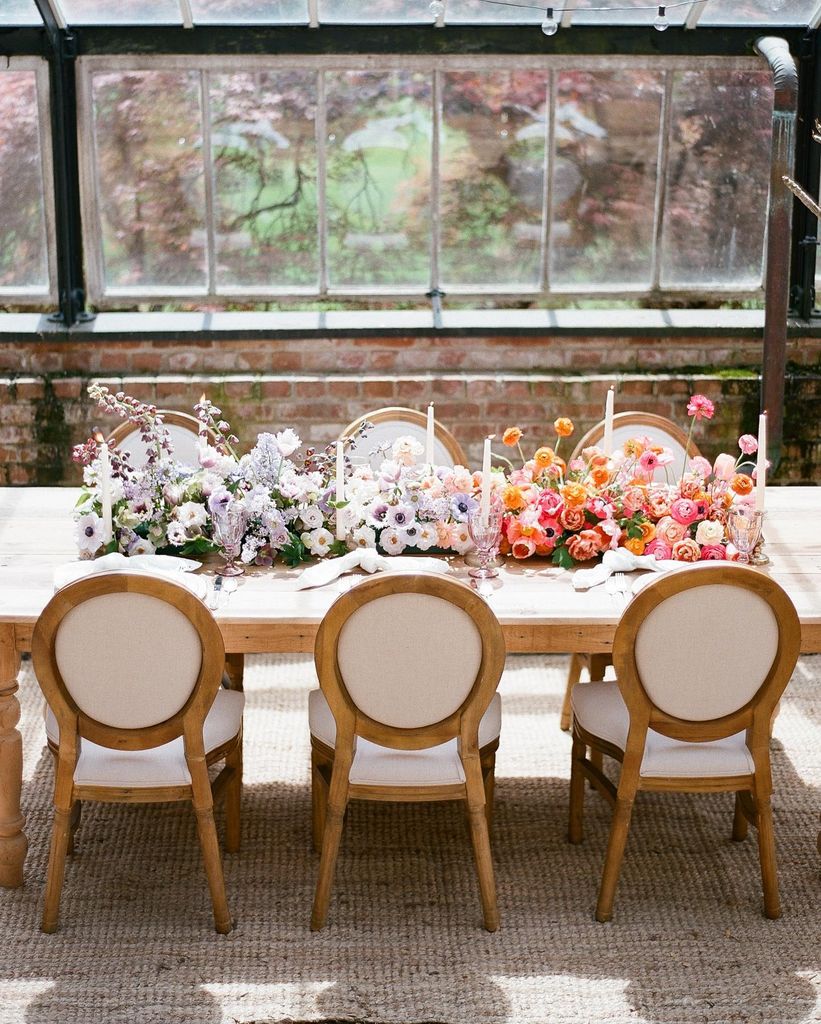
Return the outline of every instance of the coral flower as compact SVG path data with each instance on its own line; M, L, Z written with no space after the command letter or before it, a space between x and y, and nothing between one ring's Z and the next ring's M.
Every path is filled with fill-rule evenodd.
M626 441L623 446L624 453L629 457L638 458L644 450L644 446L640 440L635 438Z
M751 492L753 483L751 477L745 474L736 473L730 482L731 489L738 495L746 495Z
M675 560L686 562L693 562L698 561L701 555L701 550L698 544L690 537L685 537L673 545L672 553Z
M554 424L554 428L558 436L563 438L568 437L573 433L574 427L572 421L568 418L562 417L555 420Z
M509 447L513 447L518 444L524 432L518 427L514 426L506 429L504 432L502 440L505 445Z
M655 538L647 544L644 553L649 555L653 555L657 560L668 560L672 558L672 550L671 546L659 538Z
M574 561L586 561L595 557L602 550L600 535L594 530L584 530L568 538L566 544L567 550Z
M646 543L643 538L629 538L624 542L623 547L635 555L642 555L645 553Z
M511 550L513 557L520 559L525 559L532 556L536 551L536 545L533 538L523 536L518 538L512 543Z
M501 495L505 507L508 511L517 512L524 508L526 504L521 490L517 486L508 485L503 488Z
M573 482L569 482L559 489L566 506L570 508L581 508L586 502L588 495L586 488L581 484Z
M715 409L713 402L705 396L700 394L695 394L690 399L687 406L687 415L693 417L697 420L706 419L712 419Z
M704 545L701 549L701 560L726 560L726 552L724 546L721 544L715 544L713 545Z
M563 507L557 517L563 528L569 531L576 531L581 529L584 525L586 521L585 513L582 508Z
M591 483L597 488L602 488L609 482L611 474L607 468L603 466L596 466L591 469L589 476Z
M544 446L535 451L534 460L537 469L543 470L552 465L555 460L555 453L550 447Z

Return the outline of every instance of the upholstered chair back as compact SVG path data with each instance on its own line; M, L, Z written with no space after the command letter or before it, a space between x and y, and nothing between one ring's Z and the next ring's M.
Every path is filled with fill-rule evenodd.
M614 416L613 425L613 451L620 449L627 441L640 436L648 436L657 444L667 447L673 455L673 467L679 474L685 462L685 447L688 443L688 435L678 424L660 415L635 411L625 411ZM577 457L584 448L601 444L604 436L604 421L601 421L578 440L571 457ZM697 445L689 438L689 458L700 455ZM665 480L665 471L661 467L656 469L654 477L659 480Z
M148 575L105 573L76 582L58 591L37 623L33 648L35 669L47 699L63 728L61 718L77 722L79 733L105 745L120 745L115 738L122 731L142 731L146 747L183 733L183 715L189 711L206 713L217 691L224 663L224 649L218 627L210 613L186 587ZM152 740L151 731L160 729Z
M383 733L393 729L406 734L447 723L443 728L450 736L458 734L460 717L468 705L477 726L495 691L504 664L504 642L498 621L482 599L467 586L434 574L394 575L373 578L355 587L337 601L324 620L316 643L317 663L321 686L335 716L349 714L356 716L358 733L390 746Z
M359 458L366 458L373 469L377 471L383 460L391 458L391 447L398 437L411 437L424 448L427 434L426 414L418 410L401 407L385 407L371 412L357 419L344 429L339 438L344 438L356 433L365 420L370 424L368 431L357 445L354 455ZM435 465L450 467L467 464L465 453L457 440L438 420L435 424L433 457ZM424 451L417 461L422 462L424 458Z
M798 654L798 618L789 598L773 580L748 567L728 563L695 566L664 576L643 589L628 608L618 629L614 651L616 666L622 688L642 693L654 708L670 718L701 724L734 715L752 703L767 688L773 707L788 680Z
M198 467L200 446L198 433L199 424L195 417L182 412L160 410L174 452L174 456L179 462L192 467ZM129 422L125 422L116 428L109 437L109 442L130 453L130 462L135 467L144 465L147 460L148 446L141 436L139 429Z

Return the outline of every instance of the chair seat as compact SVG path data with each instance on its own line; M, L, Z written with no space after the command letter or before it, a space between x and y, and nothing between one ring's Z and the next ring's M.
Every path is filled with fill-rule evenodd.
M183 738L179 737L170 742L150 749L129 751L107 748L84 739L81 743L80 753L74 776L75 785L82 786L147 788L191 785L191 777L185 760ZM241 726L245 697L242 692L220 689L205 720L203 733L206 754L221 747L237 735ZM56 746L59 741L59 728L53 712L47 706L45 716L46 731L49 741Z
M644 756L640 771L641 777L664 777L691 778L751 775L754 771L754 762L747 746L745 733L741 732L721 740L697 743L675 740L648 729ZM608 681L579 684L573 690L571 700L574 718L585 732L598 737L623 751L626 745L629 727L629 713L616 681Z
M465 776L457 750L457 740L453 739L437 746L420 750L400 750L383 747L359 737L350 774L350 784L355 785L378 786L432 786L464 784ZM317 688L309 693L309 723L312 736L330 748L335 746L336 725L331 711L323 692ZM501 697L496 693L479 725L479 743L480 749L498 739L501 727Z

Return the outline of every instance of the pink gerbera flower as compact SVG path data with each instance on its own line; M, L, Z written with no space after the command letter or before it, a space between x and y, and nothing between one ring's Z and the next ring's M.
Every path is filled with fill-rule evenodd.
M710 419L714 416L715 408L713 402L705 396L700 394L695 394L690 399L687 408L688 415L694 417L698 420L703 418Z

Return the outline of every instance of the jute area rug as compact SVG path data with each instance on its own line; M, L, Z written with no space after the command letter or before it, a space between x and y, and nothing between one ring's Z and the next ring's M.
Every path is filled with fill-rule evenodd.
M25 805L30 843L24 889L0 892L0 1021L39 1024L215 1024L319 1021L385 1024L527 1022L769 1022L783 1024L821 1020L821 884L816 846L821 778L821 657L805 658L799 664L778 720L773 758L779 867L784 917L774 923L763 918L754 831L743 845L730 842L731 796L639 795L612 924L600 925L592 918L607 836L608 810L597 793L586 796L586 842L574 848L565 841L570 743L557 724L566 658L511 657L503 682L504 714L498 776L494 849L502 927L495 935L484 933L467 834L457 805L354 805L347 822L328 924L318 935L307 929L317 864L309 839L310 804L306 707L314 676L310 659L290 656L249 659L245 798L242 852L225 858L229 902L238 926L227 938L214 933L192 815L185 805L130 807L98 804L88 807L66 879L60 933L46 937L39 930L49 833L52 768L43 737L39 693L27 665L24 681Z

